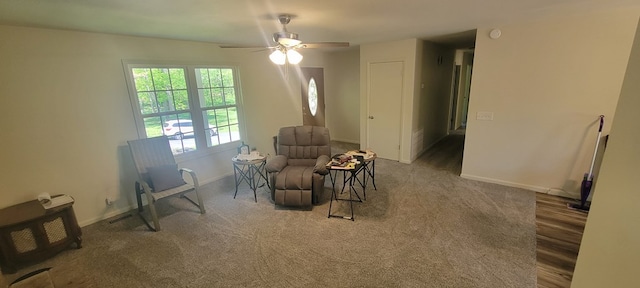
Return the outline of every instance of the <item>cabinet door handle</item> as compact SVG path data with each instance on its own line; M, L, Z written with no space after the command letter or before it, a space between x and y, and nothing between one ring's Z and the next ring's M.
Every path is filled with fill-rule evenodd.
M374 117L372 116L367 117L370 119L374 119Z

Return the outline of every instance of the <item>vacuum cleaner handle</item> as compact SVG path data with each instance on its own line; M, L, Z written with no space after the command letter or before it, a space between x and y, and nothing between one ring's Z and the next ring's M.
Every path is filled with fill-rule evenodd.
M602 132L602 130L604 123L604 118L605 116L603 115L598 116L600 117L599 132Z
M593 172L596 158L600 141L604 122L604 115L600 115L599 117L600 122L599 129L597 137L597 139L593 155L590 168L588 175L588 179L592 179L593 177Z

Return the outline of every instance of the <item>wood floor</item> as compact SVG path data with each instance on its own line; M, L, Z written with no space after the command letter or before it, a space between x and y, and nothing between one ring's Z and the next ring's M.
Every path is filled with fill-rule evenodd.
M570 287L572 277L587 217L586 213L566 208L567 202L573 201L565 198L541 193L537 193L536 197L537 255L537 271L538 287Z

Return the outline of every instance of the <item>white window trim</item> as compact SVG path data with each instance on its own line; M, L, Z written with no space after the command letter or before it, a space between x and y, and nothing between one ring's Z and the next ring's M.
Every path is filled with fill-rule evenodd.
M177 162L192 160L207 155L230 150L235 150L241 141L247 141L242 92L240 77L240 69L239 65L224 63L190 63L171 61L135 60L122 60L128 90L137 133L139 139L147 138L145 126L138 99L133 76L131 72L132 68L146 68L150 67L167 68L184 68L190 104L190 113L194 116L199 116L205 109L200 108L197 90L197 81L195 75L195 69L206 68L230 68L234 70L234 86L236 89L236 105L239 121L240 139L238 140L210 147L206 146L206 140L202 137L196 137L196 150L182 153L174 155ZM194 121L194 131L204 130L204 123L201 121ZM202 119L200 117L194 119Z

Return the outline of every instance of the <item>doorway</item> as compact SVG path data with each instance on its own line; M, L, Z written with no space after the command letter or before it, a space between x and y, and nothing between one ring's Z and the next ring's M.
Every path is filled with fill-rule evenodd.
M451 134L463 134L466 128L470 91L472 75L474 53L473 49L467 49L463 50L456 50L456 55L453 80L451 107L450 115L451 115L449 128Z

